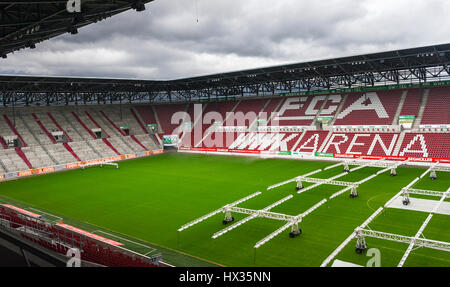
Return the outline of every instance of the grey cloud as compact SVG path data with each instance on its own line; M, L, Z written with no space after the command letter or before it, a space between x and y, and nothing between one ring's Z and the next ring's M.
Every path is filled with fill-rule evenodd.
M1 62L0 73L52 75L116 77L123 78L170 79L260 67L265 66L343 56L448 42L450 36L447 28L450 22L446 11L450 11L450 2L442 0L358 0L326 0L322 1L288 0L270 1L266 0L158 0L147 5L147 11L140 13L130 11L82 29L78 35L64 35L38 45L37 49L17 52ZM199 22L196 21L196 1L198 5Z

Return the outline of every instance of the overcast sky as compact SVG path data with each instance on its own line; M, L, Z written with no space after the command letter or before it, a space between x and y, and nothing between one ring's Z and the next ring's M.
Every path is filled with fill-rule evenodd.
M280 0L157 0L146 5L147 10L140 13L133 10L81 29L78 35L64 35L39 44L35 50L24 50L9 55L7 60L0 59L0 73L5 74L105 77L149 79L172 79L298 62L420 46L446 43L450 42L450 16L450 1L446 0Z

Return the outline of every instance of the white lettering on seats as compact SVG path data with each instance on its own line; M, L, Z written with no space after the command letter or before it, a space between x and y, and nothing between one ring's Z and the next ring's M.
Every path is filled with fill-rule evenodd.
M295 97L293 98L287 98L278 113L274 118L276 119L274 120L311 120L315 118L315 116L299 116L287 117L283 117L284 113L288 110L299 110L303 108L304 107L304 103L306 102L308 98L306 97Z
M330 95L327 102L330 101L336 105L332 105L326 109L323 109L320 115L331 115L335 112L337 111L339 104L340 103L342 99L341 95Z
M389 148L387 148L380 135L378 134L376 134L369 149L368 154L368 155L372 155L372 153L377 143L379 143L385 153L385 155L392 155L393 150L397 141L397 139L399 135L398 134L394 134L394 135L389 146Z
M363 146L366 144L364 143L358 143L356 142L359 137L369 137L372 135L368 134L355 134L350 144L347 149L346 154L363 154L360 152L354 152L350 151L352 150L354 146Z
M332 144L334 146L336 153L341 153L339 146L339 145L348 141L348 137L344 134L333 134L329 141L325 147L323 151L324 152L326 153ZM334 141L336 137L341 137L344 139L338 142L334 142Z
M422 154L424 158L425 157L428 157L428 153L426 143L423 135L421 134L419 134L415 136L414 137L406 147L400 152L399 156L405 156L405 153L413 153ZM419 150L415 150L411 149L418 140L420 143L421 149Z
M289 142L298 136L298 134L293 134L289 136L287 136L284 140L285 134L277 134L269 150L274 151L272 150L288 151L287 143ZM260 148L260 150L265 150L261 148Z
M354 111L362 110L374 110L379 118L389 118L389 116L379 98L376 93L372 92L370 92L365 95L362 96L358 99L352 104L338 115L338 119L342 119L344 118ZM366 100L370 100L370 104L365 105L364 102L368 101Z
M242 134L231 144L229 148L232 149L267 150L280 150L287 151L287 143L289 142L298 136L298 134L293 134L285 138L286 134L281 133L277 134L271 133L272 134L256 133L251 133L247 135Z
M299 147L296 151L298 152L302 152L303 150L307 150L314 153L318 151L319 134L313 134L308 140ZM314 142L314 146L308 146L312 141Z
M287 98L284 103L282 107L279 111L278 114L280 117L284 115L284 113L288 110L297 110L303 108L304 104L307 100L307 97L301 97L299 98Z
M326 96L317 96L313 98L311 102L308 106L307 110L305 111L305 115L314 115L314 116L318 113L320 108L318 109L316 108L317 104L321 101L324 101L326 98Z

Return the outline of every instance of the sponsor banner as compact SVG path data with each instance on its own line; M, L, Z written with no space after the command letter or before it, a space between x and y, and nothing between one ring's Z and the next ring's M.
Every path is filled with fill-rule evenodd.
M18 177L18 172L12 172L4 174L5 178L5 180Z
M186 150L197 151L213 152L217 151L217 149L215 148L202 148L196 147L192 147L190 148L186 148Z
M83 235L102 242L106 243L110 245L119 246L123 245L124 244L108 239L103 237L80 229L66 224L60 223L59 222L57 226L58 226L76 233Z
M262 152L258 150L257 150L229 149L208 148L204 148L190 147L192 148L186 147L179 147L178 150L183 151L193 151L212 152L232 153L236 153L255 154L259 154Z
M66 164L66 168L69 169L76 168L80 167L80 162L76 162L78 163L74 163Z
M25 215L35 218L39 218L42 216L35 213L33 213L29 211L22 209L18 207L7 204L3 204L2 206L6 208L10 209Z
M269 155L273 155L277 152L273 151L260 151L260 154Z
M40 168L31 170L21 171L18 173L18 177L22 177L27 176L38 174L50 173L55 171L55 167L53 165L52 167Z
M127 160L128 159L132 159L137 158L137 154L131 154L127 155L124 155L124 159Z
M25 171L21 171L18 173L18 177L20 177L29 176L33 174L32 171L33 170L27 170Z
M179 147L178 151L190 151L209 152L232 153L250 154L273 155L282 155L299 156L308 155L318 157L330 157L346 159L363 159L378 160L383 159L393 161L404 161L408 160L412 162L433 162L450 163L450 159L446 158L445 159L439 158L420 158L416 157L396 156L387 156L367 155L345 154L321 153L303 153L287 151L267 151L251 150L229 149L203 148L199 148Z
M149 156L156 154L160 154L164 153L164 150L156 150L154 151L143 152L139 154L132 154L116 156L105 158L93 160L78 162L55 166L48 167L22 171L12 173L4 174L0 174L0 181L7 179L10 179L18 177L23 177L41 174L52 173L56 171L60 171L66 169L70 169L79 168L84 165L88 165L99 164L106 162L115 162L125 160L134 159L138 157Z
M163 135L163 142L164 146L177 146L179 139L178 135Z
M261 152L262 151L256 150L244 150L236 149L232 149L230 150L229 148L228 152L234 153L238 153L253 154L260 154Z
M106 162L110 162L119 161L137 158L137 154L129 154L127 155L123 155L105 158L92 160L74 163L66 164L66 168L69 169L77 168L82 166L85 165L100 164ZM151 156L151 151L150 154L146 154Z
M382 156L366 155L344 154L334 154L335 159L336 158L340 158L361 159L368 159L377 160L382 159L394 161L404 161L408 160L411 162L439 162L446 163L450 162L450 159L434 158L423 158L417 157L395 156Z
M355 158L355 155L351 154L334 154L334 157L337 158L344 158L351 159Z
M317 152L313 155L320 157L334 157L334 154L332 153L323 153Z
M403 115L399 116L399 119L402 120L414 120L415 118L415 116L413 115Z

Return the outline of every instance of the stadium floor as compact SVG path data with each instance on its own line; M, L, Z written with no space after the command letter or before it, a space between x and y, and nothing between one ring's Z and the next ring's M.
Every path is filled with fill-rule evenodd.
M312 162L272 159L260 159L171 153L143 159L121 162L119 171L112 167L94 167L0 183L0 199L24 207L31 207L63 217L65 222L103 235L107 232L126 240L132 240L137 242L126 244L128 248L141 252L162 253L166 262L178 266L209 266L213 265L238 266L317 266L363 222L377 209L424 171L418 168L398 168L398 177L392 178L387 172L360 186L358 198L350 199L347 193L330 201L305 218L301 224L303 234L295 239L289 238L287 230L254 252L253 245L286 223L261 218L255 219L216 239L211 238L212 234L224 228L222 224L223 214L219 214L177 235L177 229L186 223L259 190L264 193L240 205L246 208L261 209L291 194L295 197L273 209L273 212L297 215L341 189L335 186L323 185L299 195L295 191L295 182L270 191L264 191L269 186L329 165L327 162ZM369 226L373 229L405 235L414 235L427 215L421 212L389 209ZM425 249L417 249L411 255L404 266L450 266L450 253ZM382 266L396 266L406 249L406 244L370 239L366 239L369 246L381 249ZM423 233L430 239L450 241L448 220L442 215L436 215ZM438 180L423 179L414 187L445 191L450 185L450 175L438 172ZM353 241L336 258L364 266L369 257L355 253ZM337 179L344 181L358 181L372 175L379 168L364 168ZM319 173L313 177L327 178L342 173L342 167ZM236 220L243 219L244 215L233 214ZM145 250L140 244L145 244L152 248Z

